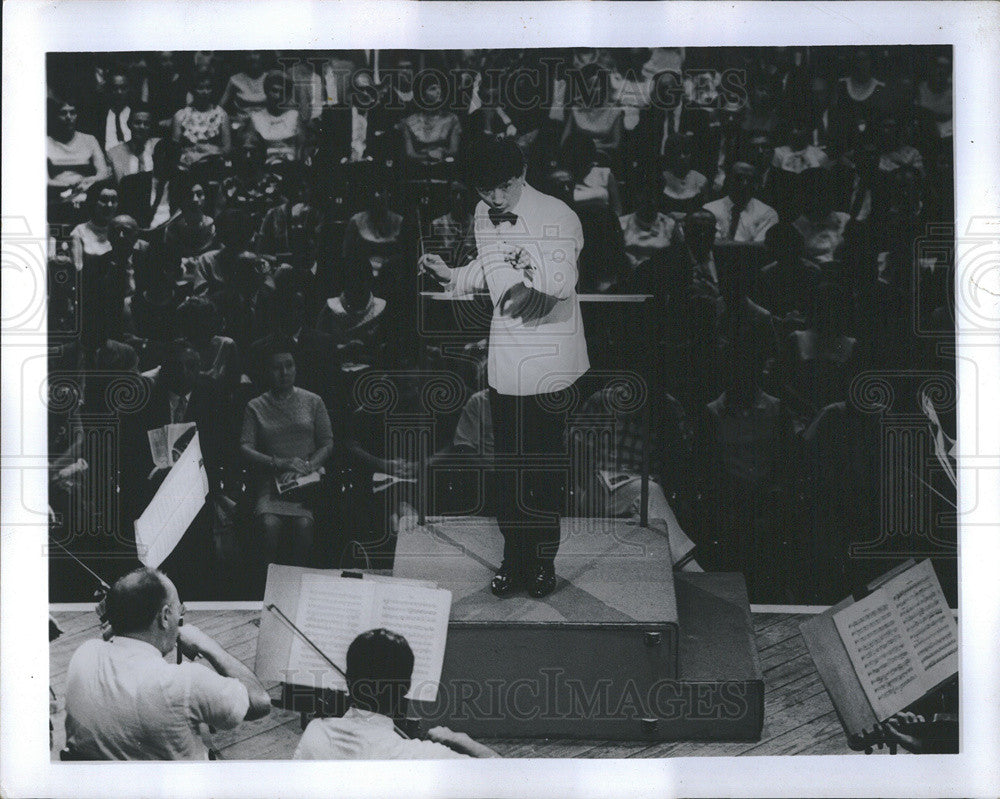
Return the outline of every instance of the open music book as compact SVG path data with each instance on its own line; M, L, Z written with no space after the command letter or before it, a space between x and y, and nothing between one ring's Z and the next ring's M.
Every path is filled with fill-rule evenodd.
M285 609L296 625L340 668L345 668L347 648L357 635L371 629L383 627L404 636L413 651L415 660L409 698L424 701L436 700L443 661L451 603L451 591L389 578L355 578L307 571L301 575L298 604L294 614ZM282 680L290 683L347 691L346 683L300 635L293 635Z
M801 631L814 662L849 738L864 737L874 726L908 707L957 675L958 665L957 625L929 559L918 563L908 562L869 586L870 592L858 598L850 597L802 624Z
M881 721L902 710L958 671L957 626L929 560L925 560L916 566L891 579L871 594L834 614L833 619L862 686L877 718Z

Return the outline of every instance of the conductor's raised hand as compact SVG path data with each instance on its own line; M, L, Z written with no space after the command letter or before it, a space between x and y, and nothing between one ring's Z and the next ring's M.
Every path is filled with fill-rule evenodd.
M421 273L426 273L431 275L441 283L445 284L449 282L451 278L451 270L441 257L436 254L423 254L418 261L418 266Z

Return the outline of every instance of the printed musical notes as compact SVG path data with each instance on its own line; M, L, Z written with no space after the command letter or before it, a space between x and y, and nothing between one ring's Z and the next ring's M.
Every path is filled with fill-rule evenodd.
M891 580L867 597L834 614L834 621L863 688L878 719L883 720L905 708L957 671L957 626L929 561L926 560Z
M413 651L415 660L409 698L426 701L436 700L444 654L451 601L451 591L390 579L356 579L320 574L303 574L295 623L339 668L345 668L347 648L357 635L367 630L383 627L404 636ZM300 684L346 690L345 682L308 643L296 636L290 649L286 678Z

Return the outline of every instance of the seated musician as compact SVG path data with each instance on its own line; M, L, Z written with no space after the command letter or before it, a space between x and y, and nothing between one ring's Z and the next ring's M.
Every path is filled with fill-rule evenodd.
M582 440L572 440L574 448L582 445L587 451L586 462L597 467L588 473L579 475L577 495L587 515L604 515L629 518L632 523L639 521L642 495L641 480L643 453L643 433L640 413L631 409L624 413L621 408L629 402L619 387L609 386L596 392L588 398L580 409L578 418L604 419L614 417L613 439L600 436L584 436ZM650 424L650 476L648 484L648 526L668 538L675 570L703 571L695 559L695 544L684 532L667 498L664 488L676 481L669 479L668 459L679 462L686 459L682 450L690 448L682 431L688 427L681 404L664 392L657 401L657 410L662 412L663 432L675 432L667 446L663 436L656 435L657 423Z
M361 634L351 643L346 656L346 676L350 706L342 718L315 718L307 727L294 753L294 758L301 760L405 760L474 757L479 758L500 757L495 751L462 733L457 733L445 727L434 727L426 733L427 740L408 739L399 734L397 725L405 715L406 695L410 687L414 661L412 649L404 637L385 629L374 629Z
M209 752L198 732L203 723L218 729L233 729L243 721L261 718L270 712L270 697L252 671L194 625L181 625L185 609L172 582L160 571L141 567L119 579L107 595L106 611L113 638L88 640L77 649L69 664L66 699L67 760L206 760ZM204 658L208 665L198 662L170 663L163 657L177 646L190 658Z

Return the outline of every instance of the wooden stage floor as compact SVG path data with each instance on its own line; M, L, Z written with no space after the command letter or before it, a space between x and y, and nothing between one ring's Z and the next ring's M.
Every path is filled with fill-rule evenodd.
M852 754L838 719L798 631L798 624L809 616L787 609L766 607L753 614L754 631L765 683L765 712L762 736L760 742L661 742L655 743L596 740L528 739L482 740L506 757L541 758L650 758L710 755L714 756L820 754ZM214 744L226 760L290 759L301 735L300 714L275 708L268 717L213 735ZM55 729L52 757L55 761L64 743L64 699L67 668L71 655L83 641L99 635L98 620L93 610L53 610L53 615L64 634L50 645L51 686L57 698L58 709L52 718ZM198 609L198 603L191 603L185 618L215 638L224 648L252 667L255 654L260 611L248 609ZM278 697L277 685L270 685L272 696Z

